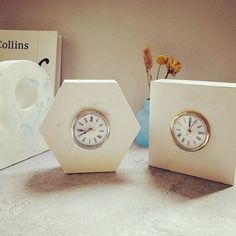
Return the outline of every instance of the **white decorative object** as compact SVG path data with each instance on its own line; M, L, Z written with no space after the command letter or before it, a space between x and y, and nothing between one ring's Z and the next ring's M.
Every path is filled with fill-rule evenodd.
M232 83L174 80L161 80L152 82L151 88L150 107L150 165L178 172L212 180L232 185L234 184L236 160L236 147L235 142L236 124L236 110L235 106L236 96L236 84Z
M38 131L40 125L47 111L53 96L53 91L50 79L45 71L37 64L31 61L4 61L0 63L0 169L1 169L47 150L48 150L48 147L41 136Z
M36 62L44 68L52 82L52 86L55 94L59 88L61 83L61 74L60 76L61 68L61 57L62 41L62 37L58 35L58 31L43 31L21 30L0 30L0 61L9 60L30 60Z
M65 80L60 88L48 113L39 130L43 136L62 167L65 173L100 172L106 172L115 171L139 131L139 125L117 82L112 80Z

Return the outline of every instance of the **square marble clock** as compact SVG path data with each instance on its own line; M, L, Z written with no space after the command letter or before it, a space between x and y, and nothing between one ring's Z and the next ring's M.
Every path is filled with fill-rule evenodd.
M216 181L232 185L234 184L236 160L236 145L235 141L236 129L236 84L232 83L179 80L160 80L158 81L153 81L151 86L150 107L150 147L149 154L150 166L162 168L207 179Z

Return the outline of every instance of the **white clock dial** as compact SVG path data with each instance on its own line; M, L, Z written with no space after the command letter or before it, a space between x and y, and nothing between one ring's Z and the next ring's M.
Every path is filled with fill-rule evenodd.
M104 114L96 110L91 109L80 112L73 121L72 126L72 135L75 142L81 147L85 149L95 149L101 147L105 142L109 136L110 132L109 124L108 120Z
M210 128L209 124L207 120L204 116L197 112L191 111L185 111L175 117L172 122L171 127L171 134L173 138L175 144L180 148L185 151L196 151L202 148L208 143L210 136Z

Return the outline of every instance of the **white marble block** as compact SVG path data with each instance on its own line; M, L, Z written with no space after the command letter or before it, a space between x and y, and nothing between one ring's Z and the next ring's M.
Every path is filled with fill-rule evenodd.
M53 98L53 91L50 79L45 71L37 64L31 61L25 61L22 60L18 61L6 61L0 62L0 169L4 168L8 166L42 152L48 150L48 147L39 133L38 129Z
M51 107L40 128L40 132L44 137L50 148L61 165L65 173L102 172L106 172L115 171L118 167L126 152L132 143L140 128L134 114L122 92L117 82L112 80L65 80L59 90ZM72 128L76 117L86 111L91 111L91 110L101 114L109 125L109 133L100 145L92 145L92 143L98 142L108 130L104 128L105 124L99 117L98 121L96 115L88 115L80 119L77 123L78 127L76 137L73 137ZM100 134L99 126L103 127Z
M150 166L158 167L211 180L233 185L234 183L236 160L236 145L235 141L236 127L236 108L235 104L236 98L236 84L232 83L208 82L201 81L167 80L153 81L151 85L150 108L150 148L149 152L150 162ZM176 116L185 111L194 111L203 115L208 120L210 131L210 137L207 144L201 149L194 151L187 151L180 148L176 145L171 133L170 127L173 120ZM196 130L202 126L194 123L194 117L184 125L184 119L182 124L183 128L177 128L177 130L186 130L186 133L183 132L178 135L185 137L180 142L184 143L193 135L199 134L198 140L201 139L202 132ZM190 126L194 127L192 132L188 131ZM189 141L186 145L192 145ZM194 142L198 142L196 139Z

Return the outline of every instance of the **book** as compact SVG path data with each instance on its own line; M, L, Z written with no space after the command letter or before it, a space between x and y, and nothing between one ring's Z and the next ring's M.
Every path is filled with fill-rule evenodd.
M62 37L58 35L58 31L50 31L12 30L0 30L0 61L9 60L30 60L35 62L45 69L51 80L55 95L61 84L61 57L62 41Z

